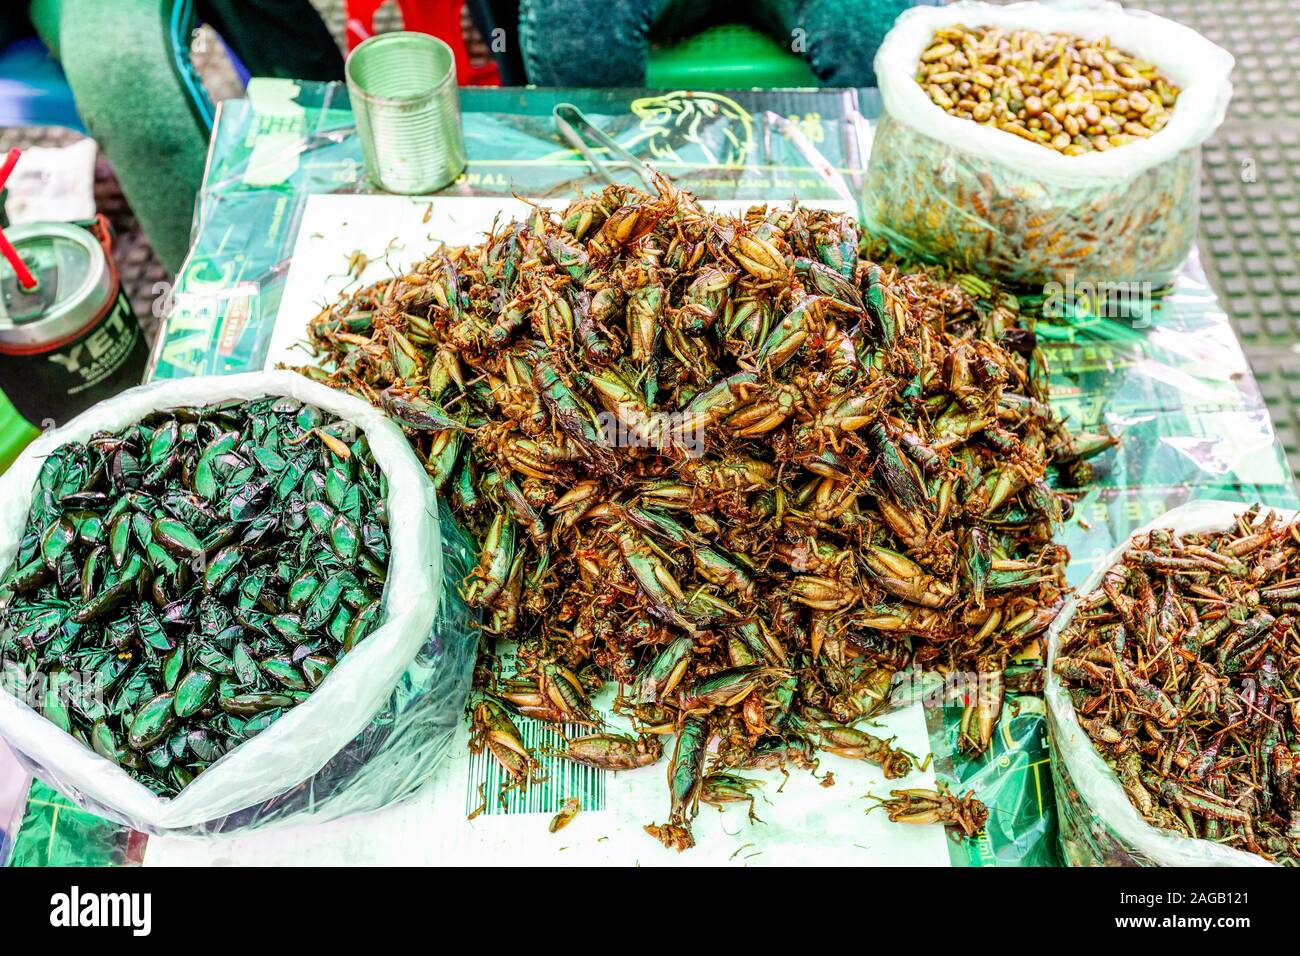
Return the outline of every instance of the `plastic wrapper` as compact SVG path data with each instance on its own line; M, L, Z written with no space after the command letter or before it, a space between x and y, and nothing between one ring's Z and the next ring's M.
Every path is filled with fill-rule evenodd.
M1059 818L1062 848L1066 861L1072 865L1185 866L1267 866L1272 865L1257 855L1204 840L1193 839L1146 823L1079 723L1070 696L1053 668L1061 634L1075 614L1075 598L1070 599L1047 633L1048 655L1045 694L1048 711L1052 770ZM1180 506L1135 531L1099 564L1075 593L1085 595L1099 587L1104 572L1117 563L1133 538L1157 528L1168 528L1180 533L1231 528L1234 518L1250 506L1244 502L1206 499ZM1298 513L1281 507L1276 511L1290 522Z
M25 804L29 780L26 774L6 747L0 742L0 866L4 866L11 853L15 835L21 820Z
M369 404L286 371L156 383L132 389L96 406L32 444L0 481L0 566L9 566L24 528L40 463L51 449L104 430L117 431L157 409L274 395L291 396L358 425L367 436L374 458L389 480L391 555L378 627L341 661L317 690L267 729L224 755L174 798L159 797L119 768L46 720L6 684L0 696L0 732L21 762L35 775L78 806L145 832L210 832L244 829L272 822L316 820L376 809L406 796L425 782L445 751L464 704L477 641L456 588L464 569L444 560L438 502L424 470L399 429ZM17 675L30 686L32 675Z
M1014 282L1038 284L1084 278L1094 281L1168 283L1195 242L1199 213L1200 145L1222 122L1231 93L1232 56L1185 26L1141 11L1125 11L1116 4L1083 1L1058 5L959 3L939 8L916 8L902 14L875 58L885 111L873 142L863 211L869 226L896 246ZM959 24L1073 34L1092 40L1107 36L1115 47L1154 64L1182 90L1166 127L1149 138L1084 156L1067 156L1004 131L950 115L934 103L915 78L919 58L937 28Z
M81 808L38 780L31 782L29 795L25 782L26 812L19 815L20 825L7 866L135 866L141 864L149 838L145 833L123 827Z

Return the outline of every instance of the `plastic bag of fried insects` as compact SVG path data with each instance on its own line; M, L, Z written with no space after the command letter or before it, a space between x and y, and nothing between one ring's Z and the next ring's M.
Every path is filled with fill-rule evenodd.
M1167 283L1181 265L1195 240L1199 211L1200 144L1221 124L1231 93L1232 56L1189 28L1154 15L1099 2L1066 5L962 3L904 11L884 41L874 61L885 108L874 137L863 201L865 222L902 251L929 256L1009 282L1032 284L1075 280Z
M622 185L493 229L481 244L444 250L321 311L308 330L324 361L309 373L368 397L400 422L481 552L464 593L486 616L473 735L521 789L535 779L536 762L513 723L522 717L588 729L563 756L612 771L669 763L673 768L668 822L653 831L669 846L687 847L703 769L812 768L819 748L875 763L892 779L904 776L912 761L861 726L888 705L895 678L910 665L997 674L1008 657L1042 634L1063 597L1066 553L1051 536L1072 505L1053 483L1087 484L1087 458L1112 446L1111 436L1071 433L1047 405L1042 355L1015 299L974 278L909 273L858 257L858 225L845 214L795 205L716 214L665 180L653 195ZM616 687L614 708L646 736L609 735L590 699ZM971 723L963 745L980 752L997 722L1000 694Z
M448 747L468 689L475 645L457 589L465 549L445 553L435 492L399 429L367 403L290 372L271 372L161 382L125 391L36 440L0 480L1 735L31 772L85 809L150 834L230 831L372 810L401 799L425 781Z
M1300 792L1295 784L1297 733L1293 663L1289 662L1300 605L1300 523L1296 512L1207 499L1178 507L1137 531L1105 559L1069 601L1048 633L1049 653L1046 689L1053 774L1063 848L1068 862L1077 865L1245 866L1294 861L1300 842Z

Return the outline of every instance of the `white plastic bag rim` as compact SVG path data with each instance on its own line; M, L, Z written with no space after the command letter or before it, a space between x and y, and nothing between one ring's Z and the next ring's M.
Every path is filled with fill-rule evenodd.
M390 556L379 627L340 662L307 700L293 708L263 732L228 752L173 798L160 797L9 693L0 693L0 734L65 796L138 829L154 832L192 828L261 803L307 780L365 728L389 697L393 686L431 632L441 595L441 540L434 489L401 430L370 404L286 370L161 381L133 388L95 406L31 444L0 479L0 568L9 566L25 523L41 461L55 448L98 432L124 429L153 410L279 395L292 397L356 424L366 435L375 460L387 477L390 516Z
M874 64L886 113L922 134L989 161L999 163L1047 184L1083 187L1100 180L1121 182L1203 143L1223 121L1232 92L1230 76L1235 61L1232 55L1187 26L1145 11L1123 9L1118 3L1084 0L1054 5L1032 2L996 6L976 0L961 0L948 6L911 8L902 13L878 50ZM919 57L930 42L934 30L960 23L970 27L990 25L1048 33L1061 32L1096 40L1107 36L1115 47L1153 64L1182 89L1167 126L1153 136L1103 152L1066 156L1002 130L952 116L939 107L915 79Z
M1070 597L1047 633L1048 650L1045 693L1053 736L1053 758L1061 760L1084 805L1125 843L1157 864L1172 866L1275 866L1256 854L1185 836L1147 824L1130 801L1114 772L1110 769L1078 722L1072 701L1054 669L1060 637L1076 611L1076 596ZM1074 594L1087 595L1099 587L1103 574L1119 561L1134 539L1153 530L1167 528L1181 533L1229 529L1249 505L1240 501L1205 499L1182 505L1138 529L1104 559ZM1262 511L1271 510L1290 523L1300 512L1262 505Z

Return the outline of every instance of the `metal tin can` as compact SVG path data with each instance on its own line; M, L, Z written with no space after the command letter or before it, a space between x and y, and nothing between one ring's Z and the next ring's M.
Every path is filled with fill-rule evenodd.
M447 43L427 34L398 31L369 37L349 55L345 68L348 90L366 165L371 178L384 190L405 194L431 193L451 183L467 164L461 127L454 55Z
M142 381L149 350L138 320L124 294L112 256L107 222L101 216L89 230L72 224L47 223L18 226L6 231L10 240L39 282L33 290L23 290L9 263L0 261L0 388L23 417L37 427L60 424L99 401Z

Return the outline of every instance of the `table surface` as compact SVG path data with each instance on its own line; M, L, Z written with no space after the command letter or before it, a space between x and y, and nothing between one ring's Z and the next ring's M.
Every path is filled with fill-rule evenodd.
M1130 531L1180 503L1201 498L1222 498L1292 507L1300 505L1289 467L1241 345L1193 254L1170 293L1136 317L1038 325L1039 337L1050 361L1053 403L1079 429L1107 426L1125 437L1119 449L1103 457L1061 535L1072 554L1069 577L1075 584ZM574 102L614 138L704 198L760 201L860 197L872 123L880 108L875 91L781 91L687 94L658 91L466 89L461 93L469 168L449 192L459 195L566 197L602 186L584 160L557 137L550 115L556 102ZM172 312L160 334L152 366L155 379L261 368L309 195L368 191L345 92L334 85L255 80L246 99L222 104L196 218L194 248L176 283ZM1061 860L1041 697L1022 694L1009 701L991 753L971 761L954 752L959 706L928 706L926 716L937 774L961 790L971 789L996 811L979 839L949 846L957 865L1048 865ZM145 839L78 810L39 783L34 786L10 862L134 863L148 853Z
M1141 7L1193 28L1235 55L1234 94L1226 120L1205 145L1201 187L1201 241L1211 279L1222 294L1231 298L1231 316L1296 475L1300 477L1300 361L1295 350L1300 339L1300 102L1291 94L1300 80L1300 21L1293 0L1144 0Z

